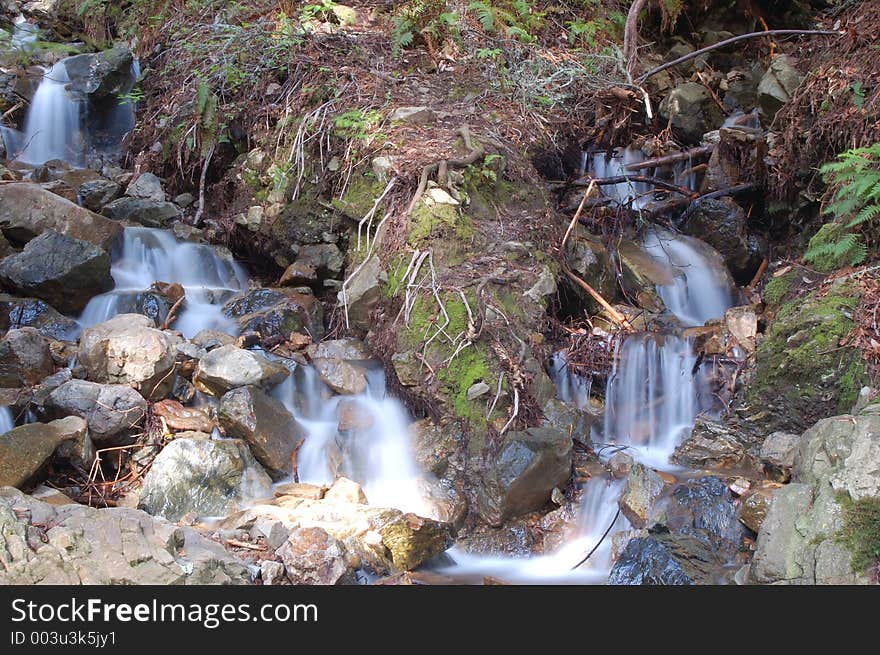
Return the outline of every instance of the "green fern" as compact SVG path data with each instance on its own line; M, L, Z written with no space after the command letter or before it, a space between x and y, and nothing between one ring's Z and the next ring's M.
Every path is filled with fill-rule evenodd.
M532 42L536 39L535 32L542 27L545 13L535 10L532 2L524 0L516 0L509 2L474 0L468 6L468 11L473 12L484 31L488 32L501 31L508 37L527 43Z
M820 270L829 271L844 265L858 265L865 261L869 252L865 241L866 233L880 213L880 142L868 147L851 149L839 155L836 161L827 163L820 168L824 180L835 190L823 212L832 217L813 237L804 256L804 261L812 263Z

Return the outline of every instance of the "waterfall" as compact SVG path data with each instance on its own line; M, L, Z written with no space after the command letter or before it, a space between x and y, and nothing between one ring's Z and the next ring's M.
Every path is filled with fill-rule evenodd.
M3 406L0 409L0 434L4 434L15 428L13 416L9 407Z
M560 401L569 403L582 410L590 411L590 393L592 385L592 376L580 376L573 373L568 366L568 360L565 351L560 351L552 354L549 373L557 391L557 397Z
M402 404L398 400L387 395L382 369L370 368L366 369L368 385L365 393L353 396L333 396L312 367L297 367L289 378L272 392L294 415L308 433L297 457L298 478L303 482L330 485L340 474L361 484L370 505L396 508L430 517L432 511L422 494L422 483L426 476L419 470L413 454L409 428L411 420ZM340 429L344 412L355 425L350 429Z
M79 319L80 328L90 327L131 309L138 294L148 291L155 281L179 283L186 290L186 300L173 326L189 339L202 329L215 329L235 333L235 323L223 314L221 303L233 294L247 288L247 277L241 266L231 260L220 257L215 249L208 245L180 242L168 231L142 227L128 227L124 229L121 251L114 258L111 273L115 283L114 290L91 299Z
M63 60L44 73L42 80L32 100L26 117L24 134L18 147L24 148L17 156L18 161L34 165L39 165L54 159L60 159L75 165L79 163L82 157L82 143L80 133L80 103L69 95L65 87L70 80Z
M13 22L13 31L11 37L11 47L16 50L25 51L31 50L39 35L39 29L36 25L29 23L23 15L19 15Z

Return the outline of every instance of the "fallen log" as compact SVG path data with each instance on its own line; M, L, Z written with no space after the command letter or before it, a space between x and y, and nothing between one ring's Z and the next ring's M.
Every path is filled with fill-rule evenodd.
M594 184L598 186L610 185L635 182L650 184L663 189L678 193L689 198L696 198L697 194L693 191L689 189L666 181L651 177L638 175L622 175L605 178L579 178L571 183L575 186L586 186Z
M629 171L643 170L649 168L671 164L712 154L715 146L710 144L663 156L657 157L639 162L626 165L624 168Z

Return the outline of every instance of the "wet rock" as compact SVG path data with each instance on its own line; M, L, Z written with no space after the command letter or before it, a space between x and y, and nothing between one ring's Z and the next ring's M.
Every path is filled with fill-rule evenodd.
M253 454L273 479L280 479L292 473L292 456L301 444L305 436L302 428L287 410L282 403L253 386L244 386L228 392L221 399L218 409L218 420L228 436L245 440L248 444Z
M93 212L100 212L107 205L116 199L120 193L120 185L104 178L90 181L84 183L77 188L77 192L82 205Z
M248 584L250 576L246 565L227 552L221 545L206 538L191 528L182 528L133 509L117 508L99 510L85 506L55 507L10 489L1 489L0 494L0 549L4 554L4 567L0 568L0 584L83 584L98 585L121 584ZM44 526L46 542L36 549L28 547L34 530L25 514L12 509L27 510L31 522Z
M256 289L231 300L224 305L224 314L236 319L240 332L256 332L263 341L279 338L287 340L291 334L306 332L316 339L320 339L323 334L323 313L322 306L313 295L306 295L290 289Z
M236 338L226 333L208 329L199 331L190 341L195 345L207 351L213 350L222 346L234 345Z
M343 290L338 293L338 302L346 308L347 320L348 325L361 329L370 329L369 315L376 307L381 296L381 284L387 280L387 276L383 271L378 257L373 255L357 268L355 272L351 273Z
M194 407L185 407L180 403L174 400L166 399L152 405L153 414L164 420L169 429L176 431L193 431L211 433L215 426L214 421L201 409Z
M159 400L169 395L174 383L173 369L175 364L175 351L171 340L167 334L154 328L153 320L138 314L121 314L105 322L83 330L80 340L78 362L86 371L89 380L106 384L130 384L147 400Z
M9 330L0 342L0 387L17 387L34 385L47 376L54 372L54 365L48 345L44 337L35 329L31 327Z
M678 585L713 584L712 570L722 564L716 556L702 544L693 538L682 535L656 534L631 539L612 568L609 578L609 585Z
M152 173L147 172L140 175L131 182L126 189L126 195L137 198L155 201L166 201L166 195L160 179Z
M231 344L210 350L199 362L193 375L193 382L199 390L212 395L220 396L232 389L249 385L255 385L262 388L269 389L281 382L289 375L288 369L281 364L269 360L261 354L236 347Z
M282 563L270 560L265 560L260 563L260 576L264 585L277 585L282 584L285 579L285 569Z
M318 280L318 276L316 271L311 265L297 261L286 268L278 283L279 286L299 286L315 284Z
M599 238L591 234L582 226L578 225L566 245L566 260L570 268L580 277L587 282L601 295L607 299L612 299L616 294L617 285L611 269L609 256L604 246ZM569 285L580 300L592 311L598 311L601 307L592 296L576 285Z
M731 492L719 478L709 476L690 480L675 487L660 523L673 533L694 538L703 543L720 557L732 558L738 550L742 536L742 529L737 519L737 512Z
M749 494L742 499L738 511L738 520L753 532L758 533L765 519L772 500L772 494L771 490L765 489L759 489L754 492Z
M572 442L569 436L553 428L531 428L527 431L509 433L502 449L487 465L477 497L477 508L481 515L490 525L498 526L508 519L539 509L547 502L554 487L563 486L568 479L571 469Z
M367 388L367 379L365 370L344 360L316 358L311 361L323 382L329 386L336 393L347 395L357 395L365 392Z
M628 476L634 465L634 461L632 457L623 451L618 451L608 459L608 466L612 476L616 479L622 479Z
M707 243L718 251L724 259L725 263L736 281L742 284L748 283L755 274L764 256L765 248L761 248L757 240L750 237L747 228L747 218L744 210L734 201L728 198L710 199L700 203L699 208L689 216L683 227L684 232Z
M755 375L745 392L748 405L763 410L762 427L764 434L774 431L801 432L821 418L848 411L856 401L860 389L867 379L865 366L860 350L841 344L854 328L853 313L859 302L859 287L846 280L840 280L821 290L811 291L795 299L782 303L771 320L763 340L758 344Z
M83 438L87 433L86 421L78 417L69 417L48 423L33 423L17 427L0 436L0 487L21 487L31 479L53 455L56 450L62 443Z
M723 121L723 116L714 101L710 93L703 85L693 82L687 82L678 86L661 102L659 110L664 119L671 119L673 126L677 128L685 140L690 143L698 143L703 134L720 126Z
M747 355L753 354L756 349L756 340L758 325L756 313L752 307L743 306L730 308L725 312L724 321L725 328L734 338L737 344L744 349Z
M347 549L343 543L319 527L305 527L293 531L284 545L275 552L282 559L288 580L293 584L316 585L357 584Z
M671 272L648 255L640 245L630 241L624 241L619 245L618 252L622 274L620 282L629 297L636 299L640 307L650 312L661 313L665 310L665 306L656 291L656 286L672 284L673 280Z
M147 403L137 391L125 384L100 384L79 379L68 381L54 389L48 396L45 402L45 410L48 417L55 418L72 415L86 419L92 439L98 442L104 442L119 436L126 436L137 431L140 422L146 413Z
M163 228L172 220L179 216L179 210L174 204L169 202L124 196L105 205L101 211L102 215L114 221L127 221L141 224L147 227Z
M370 429L375 426L375 417L364 405L359 399L353 398L342 398L337 407L337 411L338 421L337 428L340 434L348 437Z
M654 504L662 492L664 485L663 480L652 470L636 462L631 468L626 480L623 491L618 501L619 506L623 514L635 528L646 528L654 513Z
M691 435L685 438L683 442L678 445L670 458L673 463L695 469L702 469L727 468L735 466L745 461L747 457L746 447L742 442L736 429L722 423L703 417L698 417Z
M25 183L0 184L0 228L11 242L21 245L49 230L91 243L104 250L110 251L122 234L122 226L115 222L66 200L43 189L37 185Z
M9 288L25 296L31 296L44 300L62 312L81 312L91 298L113 288L114 283L110 273L110 257L106 252L88 242L77 239L50 230L29 241L21 253L7 257L0 262L0 281Z
M70 81L69 92L80 97L91 96L95 98L105 98L125 93L130 81L133 56L130 50L122 45L103 52L78 55L63 59Z
M390 553L394 566L402 570L412 570L420 564L444 552L453 544L454 532L451 525L407 513L384 525L379 531L383 543Z
M554 428L586 444L591 443L590 434L591 426L596 420L596 416L588 412L577 409L573 404L551 399L544 403L542 410L545 418L541 426Z
M368 360L372 357L370 352L366 345L358 339L348 338L343 339L323 341L319 343L313 344L307 349L307 353L310 358L336 359L349 360Z
M330 501L342 502L360 504L367 504L367 498L359 484L345 477L342 477L337 479L329 489L325 493L323 497Z
M764 134L756 120L757 125L753 127L746 125L736 125L720 128L717 132L717 142L708 162L705 176L700 189L701 193L723 190L742 184L750 183L757 179L762 179L765 174L764 158L767 152L767 145L764 139ZM752 113L746 117L753 117Z
M800 84L803 77L794 66L795 60L785 54L775 57L758 85L758 101L762 114L768 119L772 119L778 110L790 100L792 95Z
M456 467L455 457L459 450L463 437L460 426L452 421L444 423L436 424L429 419L423 419L412 424L410 430L416 462L422 470L432 473L438 477L448 476Z
M208 439L178 438L166 445L155 459L144 480L139 499L139 508L174 522L189 512L194 512L200 516L224 516L238 510L246 501L271 495L271 480L254 458L245 442L237 439L213 440Z

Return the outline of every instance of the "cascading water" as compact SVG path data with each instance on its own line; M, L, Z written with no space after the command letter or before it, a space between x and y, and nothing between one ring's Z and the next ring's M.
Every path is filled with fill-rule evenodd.
M4 434L14 428L14 420L11 411L8 407L2 406L4 407L0 407L0 434Z
M568 403L582 410L590 410L590 393L592 385L592 377L575 375L570 370L567 357L565 351L559 351L552 356L549 373L557 391L557 397L560 401Z
M22 162L34 165L39 165L54 159L60 159L75 165L80 162L83 150L80 129L80 103L69 94L65 87L70 80L63 60L44 73L43 78L32 100L26 117L24 133L18 146L21 150L15 158Z
M29 22L23 15L19 15L13 22L13 30L10 44L13 49L23 51L27 51L31 50L39 35L39 27Z
M116 284L114 290L91 299L78 321L82 329L107 320L117 314L133 310L138 294L149 291L152 284L158 281L179 283L186 292L186 299L173 327L189 338L202 329L215 329L235 333L234 322L222 313L221 303L236 293L247 288L247 277L241 266L230 259L222 258L212 246L177 241L169 231L142 227L129 227L124 230L121 250L110 271Z
M299 480L315 484L331 484L339 474L360 483L371 505L392 507L430 517L433 512L424 495L425 476L420 472L413 456L409 430L410 418L399 401L387 395L382 370L367 367L367 392L354 396L333 396L311 367L300 367L272 392L294 415L308 433L297 457Z

